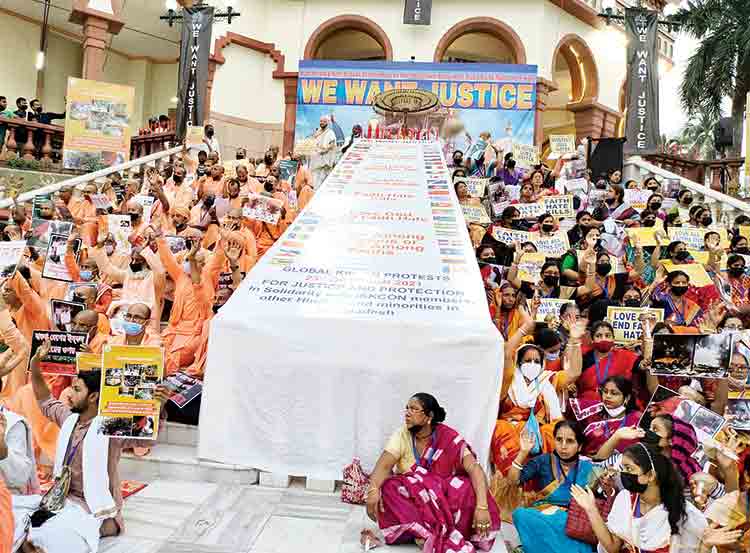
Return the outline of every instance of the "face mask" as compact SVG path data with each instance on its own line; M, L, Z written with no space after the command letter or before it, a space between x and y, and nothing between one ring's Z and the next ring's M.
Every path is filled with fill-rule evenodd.
M553 231L554 229L554 225L552 224L542 224L541 227L542 231L546 232L544 233L549 233Z
M86 304L86 303L85 299L79 296L75 295L72 297L72 301L78 303Z
M139 323L127 321L122 322L122 327L126 335L131 336L136 336L140 334L143 330L143 325Z
M92 280L94 275L93 271L87 270L81 270L80 272L80 276L81 280L86 281L90 281Z
M623 304L625 307L636 308L641 307L641 301L636 299L626 299L628 300L624 300Z
M624 413L626 409L626 408L623 404L622 406L615 408L611 409L605 406L604 405L604 409L608 415L610 417L615 418L613 417L618 417Z
M660 209L662 205L662 203L660 202L652 202L654 203L650 204L650 209L654 211L656 211Z
M558 350L558 352L553 352L545 353L545 360L550 361L554 361L558 360L560 355Z
M216 305L215 304L212 308L214 314L217 314L219 311L221 307L222 306Z
M109 256L110 256L114 253L115 249L115 247L113 246L105 246L105 253Z
M598 352L602 353L606 353L610 351L614 346L614 342L612 340L608 340L597 340L592 343L593 348Z
M614 204L616 200L615 198L606 198L605 202L610 206Z
M645 430L645 434L641 441L647 446L658 447L659 442L661 441L661 437L650 429Z
M609 263L601 263L596 265L596 269L597 273L601 276L605 276L609 274L613 266Z
M688 286L671 286L671 291L674 296L679 297L683 296L688 290Z
M546 275L543 277L543 281L546 286L554 288L558 285L559 281L559 277L556 276Z
M679 261L684 261L688 259L689 257L689 253L687 250L683 250L678 252L675 254L675 259Z
M482 258L480 261L484 263L496 265L497 263L497 261L495 257L489 257L485 258Z
M529 380L533 380L538 377L542 370L542 366L537 362L526 362L521 364L519 368L524 377Z
M691 205L693 201L693 198L691 197L685 197L683 201L684 205L687 206Z
M175 227L175 229L179 232L183 231L187 226L187 224L185 223L181 223L177 224L176 222Z
M191 275L191 265L189 261L185 261L183 264L183 270L187 275Z
M646 220L644 221L643 222L643 226L646 227L654 227L656 222L655 220Z
M132 272L140 272L143 268L143 263L131 262L129 266Z
M730 276L737 278L741 277L744 273L744 267L730 267L728 270Z
M175 174L175 175L172 176L173 181L175 184L179 184L183 182L184 178L183 176L179 176Z
M522 221L519 219L515 220L512 220L511 223L511 228L514 229L521 229L523 226Z
M746 246L742 247L738 247L733 250L735 254L736 253L742 255L746 255L750 254L750 249Z
M638 480L638 476L628 473L620 473L620 479L623 486L626 490L632 493L641 494L645 492L648 486L647 484L641 484Z
M209 138L213 137L214 135L214 130L212 129L208 129L205 131L205 135Z
M129 215L132 223L138 223L136 222L140 219L140 215L137 213L130 213Z
M553 450L553 454L562 462L568 464L577 462L579 458L579 454L578 452L572 456L566 459L562 458L556 450Z
M712 217L706 217L702 219L702 224L705 226L710 226L713 222L713 221Z

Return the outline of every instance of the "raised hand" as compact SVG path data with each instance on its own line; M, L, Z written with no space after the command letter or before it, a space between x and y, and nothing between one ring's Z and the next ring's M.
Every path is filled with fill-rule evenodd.
M528 432L525 431L521 433L520 440L520 449L523 454L528 455L536 445L536 441L534 437Z

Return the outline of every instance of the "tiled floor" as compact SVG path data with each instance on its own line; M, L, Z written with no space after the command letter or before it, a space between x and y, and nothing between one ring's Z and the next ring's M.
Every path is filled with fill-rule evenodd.
M142 491L127 500L125 505L126 533L119 538L104 540L100 548L101 553L354 553L362 551L358 535L363 528L374 527L364 514L364 509L342 503L338 494L312 492L301 489L274 489L252 486L156 480ZM417 546L379 547L381 553L418 553ZM493 553L506 553L502 542L497 542Z

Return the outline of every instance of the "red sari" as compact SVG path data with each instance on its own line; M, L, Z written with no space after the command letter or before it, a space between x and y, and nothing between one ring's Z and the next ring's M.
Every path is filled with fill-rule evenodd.
M457 432L444 424L436 426L432 442L421 457L408 473L392 476L384 482L381 489L383 510L377 520L388 545L414 542L415 538L425 540L423 553L443 553L475 550L490 551L501 524L499 511L493 498L488 491L487 500L491 522L491 528L487 538L481 538L472 528L476 502L475 492L469 477L463 467L464 451L472 449Z
M609 418L601 402L588 405L582 412L584 417L581 421L586 439L581 454L591 457L596 454L602 446L621 427L637 427L642 415L641 411L630 411L617 418ZM622 440L616 447L616 451L621 452L638 442ZM571 399L571 408L576 400ZM579 402L585 404L589 402Z

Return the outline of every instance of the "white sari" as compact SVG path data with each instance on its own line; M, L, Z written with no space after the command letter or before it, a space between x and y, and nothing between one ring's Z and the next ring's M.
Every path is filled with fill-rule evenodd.
M679 534L672 535L667 512L663 505L656 506L647 513L639 517L635 517L631 493L626 490L622 490L617 495L607 521L609 531L625 542L635 547L637 551L655 551L669 546L671 553L692 553L698 551L702 534L708 524L703 514L688 501L686 505L687 515L681 526ZM599 544L597 553L606 553L605 549Z

